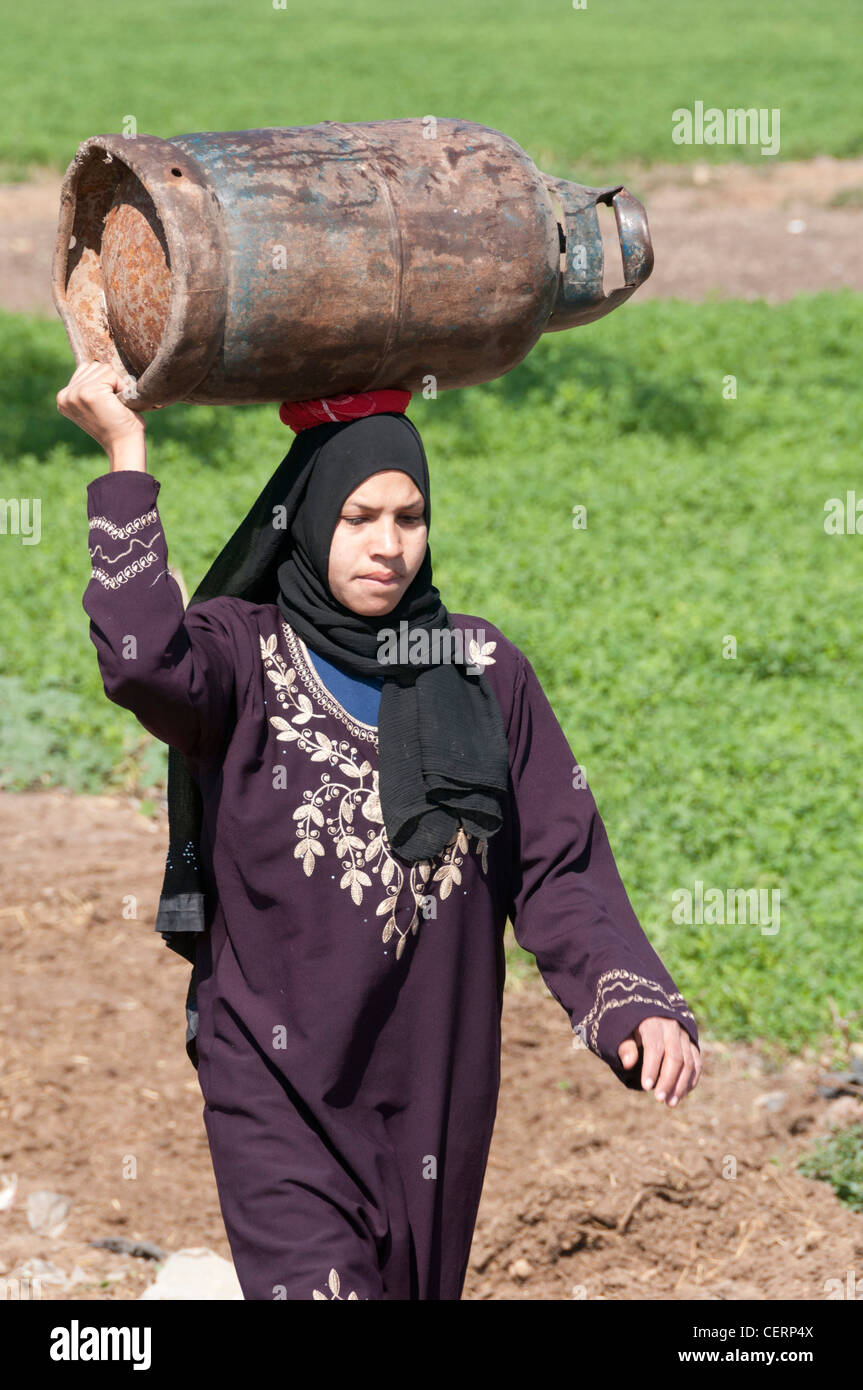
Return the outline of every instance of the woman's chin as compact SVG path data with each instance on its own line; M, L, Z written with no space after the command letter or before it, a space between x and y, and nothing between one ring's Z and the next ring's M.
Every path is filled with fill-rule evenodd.
M383 616L392 611L397 605L401 592L400 587L394 591L390 589L383 590L378 594L371 592L351 594L348 604L355 612L362 616ZM370 586L362 586L368 590Z

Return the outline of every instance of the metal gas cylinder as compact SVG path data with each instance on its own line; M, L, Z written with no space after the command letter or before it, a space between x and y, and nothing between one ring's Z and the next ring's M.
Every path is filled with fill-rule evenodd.
M541 173L515 140L472 121L428 117L397 120L185 135L166 140L147 135L100 135L82 142L65 176L53 270L53 295L77 360L109 361L127 382L121 398L138 410L179 401L228 404L291 400L385 387L445 390L496 379L520 363L543 334L590 322L621 304L651 273L653 258L644 209L622 186L594 189ZM596 207L601 203L614 207L626 283L607 296L603 291L603 249Z

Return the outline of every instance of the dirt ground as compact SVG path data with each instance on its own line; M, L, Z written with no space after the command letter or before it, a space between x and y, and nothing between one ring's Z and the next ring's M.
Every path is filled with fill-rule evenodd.
M843 288L863 289L863 265L859 251L863 237L863 159L843 160L823 157L808 161L776 164L766 157L759 165L664 167L641 173L634 171L628 185L647 210L656 262L650 278L637 292L637 298L672 297L697 301L708 295L780 302L796 294Z
M810 161L777 163L766 156L759 164L660 166L649 170L609 171L609 181L622 181L645 204L655 253L654 273L638 293L639 298L674 296L697 301L710 294L781 301L797 293L847 286L863 290L863 159L838 160L825 156ZM0 185L0 308L54 316L50 280L59 206L60 178L48 175L28 183ZM604 239L609 252L607 289L622 282L611 211L603 221Z
M0 1216L0 1277L24 1278L33 1260L48 1261L74 1283L42 1285L44 1299L135 1299L156 1274L153 1262L92 1247L89 1240L117 1236L153 1242L167 1251L206 1246L230 1259L208 1151L198 1081L184 1051L184 999L189 967L152 930L167 841L167 818L145 819L130 799L77 797L54 790L0 795L0 904L4 970L0 1008L0 1175L17 1176L17 1198ZM761 1049L705 1040L702 1082L675 1111L624 1087L594 1055L572 1049L570 1021L539 980L514 980L505 995L501 1095L464 1300L663 1299L825 1299L825 1280L841 1281L863 1261L863 1217L840 1204L829 1185L796 1174L795 1159L831 1121L849 1123L863 1111L851 1096L828 1101L816 1091L822 1057L777 1060ZM65 1228L54 1236L36 1234L27 1223L26 1197L43 1188L72 1199Z

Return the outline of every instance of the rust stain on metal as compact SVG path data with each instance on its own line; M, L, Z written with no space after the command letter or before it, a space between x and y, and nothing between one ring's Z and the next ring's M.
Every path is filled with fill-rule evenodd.
M128 173L118 185L105 220L101 249L101 261L108 320L118 350L136 374L142 374L155 358L166 327L171 295L170 257L165 236L153 200L136 178Z
M439 391L491 380L518 366L544 331L558 331L599 317L626 299L651 271L652 255L644 210L623 188L591 189L543 174L516 143L502 133L471 122L438 119L431 139L421 118L404 120L184 135L173 138L97 136L81 145L64 181L53 276L55 300L76 355L111 361L129 382L124 397L136 409L181 400L232 404L290 399L391 385L419 391L432 375ZM615 208L626 286L604 297L597 206L601 201Z

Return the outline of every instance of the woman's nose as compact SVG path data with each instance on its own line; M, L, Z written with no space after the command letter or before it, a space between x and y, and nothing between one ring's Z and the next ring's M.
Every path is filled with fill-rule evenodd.
M392 522L388 522L379 526L372 537L372 547L376 552L388 555L397 555L401 549L401 542L396 525Z

